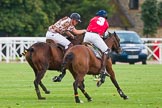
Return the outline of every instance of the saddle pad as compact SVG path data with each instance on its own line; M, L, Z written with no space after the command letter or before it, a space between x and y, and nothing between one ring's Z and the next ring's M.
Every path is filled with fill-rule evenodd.
M90 48L93 52L96 57L100 59L102 58L102 54L100 50L95 46L92 44L86 44L86 46Z

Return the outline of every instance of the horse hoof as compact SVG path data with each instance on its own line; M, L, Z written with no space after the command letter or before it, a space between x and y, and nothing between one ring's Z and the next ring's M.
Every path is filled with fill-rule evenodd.
M54 83L55 82L61 82L61 78L60 78L57 76L56 76L52 79Z
M76 103L85 103L81 100L76 100Z
M43 97L40 97L37 99L41 100L45 100L47 98Z
M80 104L84 103L81 99L79 102L75 102L78 103L82 103Z
M58 76L56 76L52 78L53 83L54 82L58 82L57 81Z
M80 103L84 103L81 99L80 102Z
M56 76L52 78L53 82L61 82L61 79L57 76Z
M123 99L126 100L128 99L128 96L124 96Z
M102 84L101 80L97 82L97 87L100 87Z
M45 91L45 94L50 94L50 91L46 90L48 91Z
M91 102L92 100L92 98L88 99L88 102Z

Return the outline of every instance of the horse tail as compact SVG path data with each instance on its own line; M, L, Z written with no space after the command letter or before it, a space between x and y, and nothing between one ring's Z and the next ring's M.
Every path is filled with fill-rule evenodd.
M34 48L30 47L29 49L25 49L23 53L19 54L20 57L25 56L27 52L30 52L30 57L31 59L31 54L34 50Z
M65 57L63 62L62 65L62 69L66 68L66 66L68 63L72 63L70 62L72 61L74 57L74 53L73 52L69 52Z
M68 62L72 60L74 56L73 52L69 52L65 57L65 59L64 60Z

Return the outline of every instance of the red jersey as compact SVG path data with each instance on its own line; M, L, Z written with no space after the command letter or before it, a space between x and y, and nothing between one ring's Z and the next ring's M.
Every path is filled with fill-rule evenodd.
M98 33L98 34L102 36L106 31L109 27L109 23L108 22L104 17L96 16L91 19L89 24L87 28L87 31L92 32Z

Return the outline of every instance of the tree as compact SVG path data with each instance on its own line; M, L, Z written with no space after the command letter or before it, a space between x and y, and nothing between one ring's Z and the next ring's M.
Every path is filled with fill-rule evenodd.
M59 10L59 9L56 2L53 0L48 0L48 2L45 0L5 0L1 0L0 3L0 32L9 36L33 36L44 35L44 34L47 29L47 28L51 22L51 19L53 19L55 15Z
M77 27L82 28L86 28L89 22L89 21L95 14L98 10L103 9L108 10L110 16L112 11L112 7L109 3L110 0L0 0L0 36L2 33L4 37L4 34L8 36L45 36L45 34L49 26L55 22L59 19L66 15L69 16L73 12L78 12L81 16L83 18L81 18L83 22Z
M158 16L161 21L162 18L162 2L159 2L158 5Z
M55 17L58 19L66 15L71 16L69 15L73 12L78 12L81 16L82 23L77 26L80 28L86 28L88 25L90 19L95 16L96 12L100 10L101 9L107 10L109 14L109 16L110 16L112 12L112 8L114 8L109 4L110 0L56 0L60 7L62 7L60 13Z
M159 23L158 11L157 4L157 0L145 0L142 6L142 14L141 19L142 19L144 23L143 34L147 36L145 37L154 36L157 31L157 30Z

